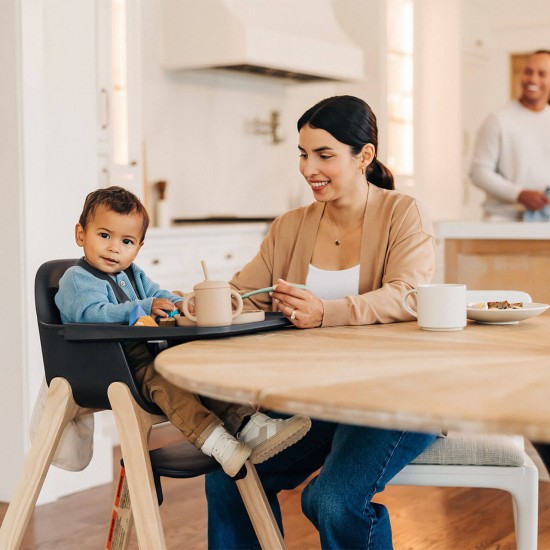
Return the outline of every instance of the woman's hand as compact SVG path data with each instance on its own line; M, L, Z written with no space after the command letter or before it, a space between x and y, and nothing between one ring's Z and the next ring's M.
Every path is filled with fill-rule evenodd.
M321 326L324 312L321 300L309 291L298 288L288 283L283 279L279 279L274 287L272 294L273 300L279 310L288 319L298 328L313 328Z
M151 310L151 315L153 318L157 316L164 317L168 317L167 311L173 311L177 308L171 301L166 298L154 298L152 303Z

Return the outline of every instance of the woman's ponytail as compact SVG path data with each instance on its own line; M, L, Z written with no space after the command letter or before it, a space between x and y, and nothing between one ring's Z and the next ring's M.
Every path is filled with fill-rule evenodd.
M375 157L367 168L366 175L367 180L377 187L390 190L394 190L395 188L393 175L387 167Z

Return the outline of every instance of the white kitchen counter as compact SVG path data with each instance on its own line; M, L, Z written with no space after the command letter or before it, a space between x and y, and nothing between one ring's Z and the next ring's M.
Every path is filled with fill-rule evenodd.
M452 239L489 239L512 240L520 239L535 240L550 240L550 223L534 223L512 222L505 223L493 222L458 222L451 221L447 222L439 222L435 223L435 232L436 238L443 240Z

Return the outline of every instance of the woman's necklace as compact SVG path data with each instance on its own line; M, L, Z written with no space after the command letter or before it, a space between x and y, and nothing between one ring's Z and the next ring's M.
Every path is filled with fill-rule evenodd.
M340 246L342 243L344 238L350 231L356 227L358 223L364 216L365 211L366 207L366 202L365 207L362 212L341 236L336 236L334 243L336 246ZM325 206L325 210L327 217L327 219L330 225L335 231L337 234L338 229L331 219L327 209Z

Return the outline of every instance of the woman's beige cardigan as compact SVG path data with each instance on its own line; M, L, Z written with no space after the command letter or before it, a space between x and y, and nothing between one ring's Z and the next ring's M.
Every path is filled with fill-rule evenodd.
M398 192L381 189L369 183L362 236L360 258L359 294L334 300L322 300L324 311L322 326L360 325L412 320L401 304L402 298L407 291L420 284L429 283L434 270L435 248L431 222L416 200ZM239 290L251 290L271 286L280 278L293 283L305 283L321 218L326 204L316 202L307 206L293 210L275 219L256 256L239 272L234 275L231 284ZM275 309L268 294L260 294L251 299L254 306L264 310Z

